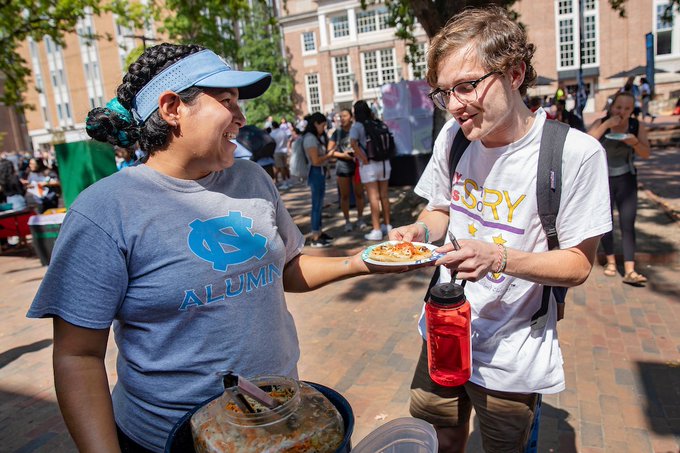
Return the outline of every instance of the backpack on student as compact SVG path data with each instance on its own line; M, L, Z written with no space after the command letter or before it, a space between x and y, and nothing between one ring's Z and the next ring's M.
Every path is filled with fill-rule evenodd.
M395 144L393 136L388 127L382 121L376 120L368 120L363 123L366 134L366 146L362 147L368 159L372 161L383 161L388 160L395 154Z
M559 248L559 240L556 228L556 220L559 210L561 196L562 176L562 161L563 149L569 129L568 125L557 121L546 120L543 129L539 150L536 189L538 214L544 231L546 233L549 251ZM544 286L543 290L541 307L532 317L530 324L533 330L542 329L546 324L551 291L557 301L558 321L564 317L564 304L567 288L559 287ZM452 180L459 161L470 143L460 129L453 140L449 156L449 180ZM432 278L425 297L426 302L429 298L431 289L437 282L441 273L438 266Z
M300 136L293 142L292 147L291 158L289 164L289 168L290 174L294 177L306 180L308 176L310 168L310 162L306 155L303 144L303 140L304 136Z

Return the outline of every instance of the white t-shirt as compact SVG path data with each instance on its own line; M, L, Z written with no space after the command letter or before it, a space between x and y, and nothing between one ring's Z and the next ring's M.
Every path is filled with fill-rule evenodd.
M457 165L453 189L449 191L448 153L459 126L455 120L448 121L436 140L432 157L415 189L415 193L429 200L427 209L448 210L450 217L449 228L458 239L473 239L504 244L508 247L529 252L548 251L547 240L537 213L536 177L540 140L546 116L543 109L538 109L530 132L516 142L500 148L487 148L479 141L472 142ZM501 274L489 274L478 282L468 282L464 290L471 305L472 325L473 373L470 381L489 389L525 393L555 393L565 389L562 357L557 340L555 304L551 302L546 325L542 331L531 331L530 320L541 304L543 285ZM587 239L603 234L612 228L605 152L597 140L572 128L568 134L563 156L563 179L560 209L556 224L561 249L573 247ZM450 272L443 267L440 282L450 281ZM425 333L425 321L422 315L418 326L421 334Z
M275 141L276 145L275 152L278 153L283 153L287 154L288 150L287 146L287 142L289 137L285 130L280 127L276 129L273 129L270 135Z

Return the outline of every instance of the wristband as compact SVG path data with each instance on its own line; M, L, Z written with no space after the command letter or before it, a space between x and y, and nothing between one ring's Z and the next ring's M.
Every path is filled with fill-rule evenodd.
M499 274L503 273L506 267L507 261L507 249L504 245L500 244L497 244L499 253L499 263L497 268L494 272L495 274Z
M422 225L425 231L425 241L426 243L430 243L429 237L430 239L430 232L428 226L422 221L418 221L414 223L417 224Z

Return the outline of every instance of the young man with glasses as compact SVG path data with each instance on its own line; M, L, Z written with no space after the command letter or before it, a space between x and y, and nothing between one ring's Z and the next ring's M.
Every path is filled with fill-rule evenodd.
M432 423L436 427L442 452L465 452L472 407L479 418L484 449L490 452L525 452L540 394L558 393L566 387L556 329L557 309L551 298L544 326L532 325L532 318L541 306L543 285L569 287L582 284L590 274L600 236L611 229L605 156L599 143L581 132L570 128L563 147L561 204L556 223L560 248L548 252L547 240L537 210L536 188L538 153L547 114L541 109L531 113L522 100L537 75L531 63L534 51L523 30L499 7L465 10L453 18L432 41L428 54L428 81L433 88L430 97L436 106L454 115L437 137L431 159L414 191L429 201L416 223L393 230L389 239L410 241L445 240L445 245L438 250L446 254L435 263L442 266L439 282L450 281L452 271L468 282L464 289L472 311L472 378L461 387L445 387L433 382L429 376L425 341L411 388L411 413ZM459 129L470 142L451 176L449 169L449 152ZM462 247L455 251L449 239L454 234ZM425 339L426 323L422 316L418 328Z

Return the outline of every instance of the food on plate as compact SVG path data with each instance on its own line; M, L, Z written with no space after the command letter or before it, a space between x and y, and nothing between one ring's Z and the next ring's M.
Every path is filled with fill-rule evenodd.
M370 252L369 258L376 261L385 262L409 262L426 260L432 257L432 251L424 245L416 245L410 242L400 242L396 243L386 243L375 246Z

